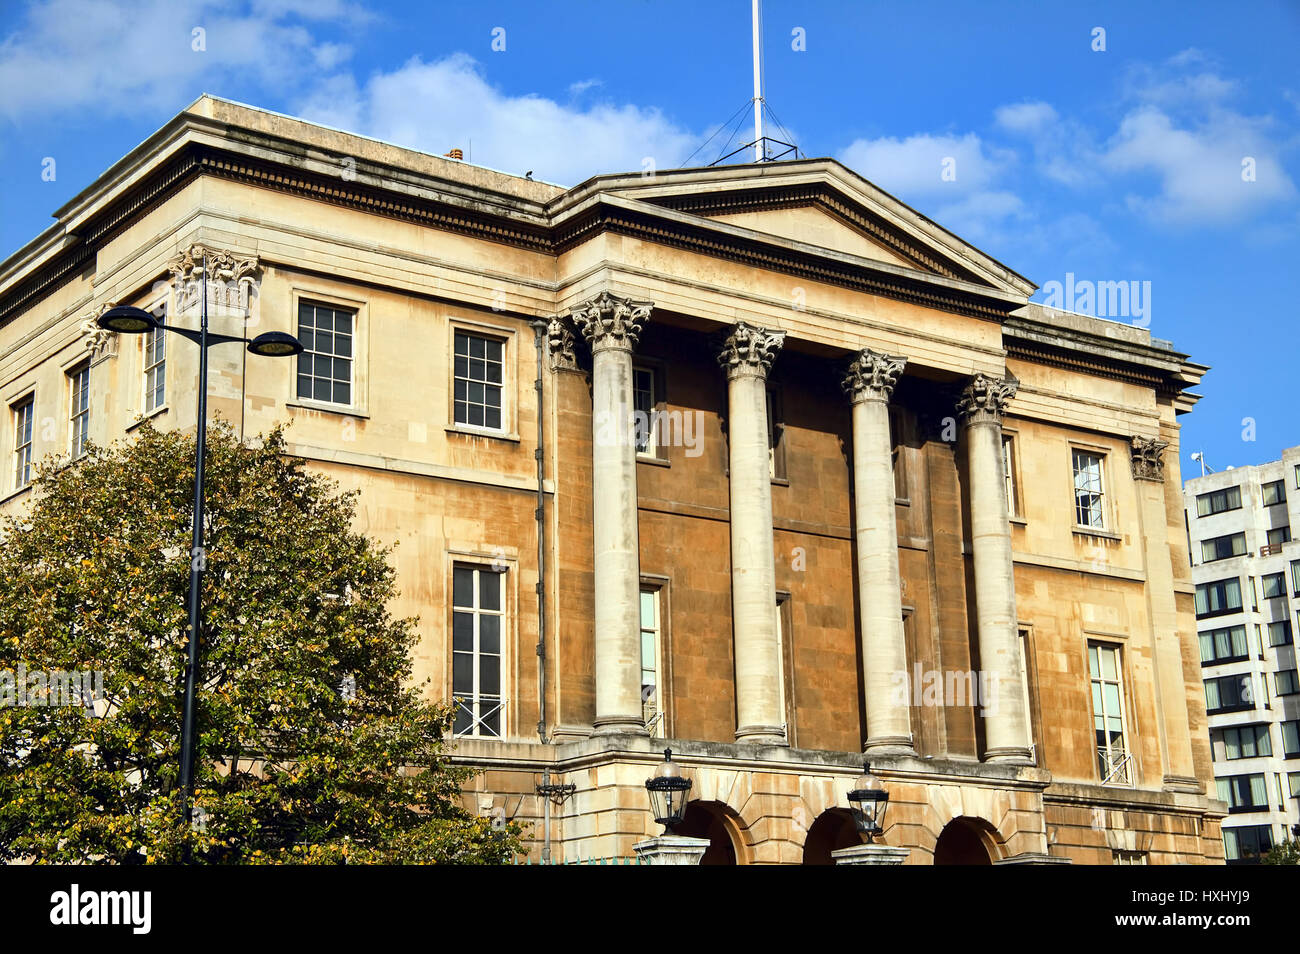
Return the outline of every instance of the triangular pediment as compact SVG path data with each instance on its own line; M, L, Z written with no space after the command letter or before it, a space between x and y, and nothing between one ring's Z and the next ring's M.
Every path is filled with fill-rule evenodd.
M710 219L768 234L798 241L835 251L907 267L919 268L925 271L934 271L921 264L869 237L860 230L852 227L823 208L811 204L806 206L764 210L703 213Z
M615 194L739 228L824 249L832 253L869 259L943 278L972 283L1016 295L1030 296L1037 286L831 158L667 171L650 176L601 176L572 191Z

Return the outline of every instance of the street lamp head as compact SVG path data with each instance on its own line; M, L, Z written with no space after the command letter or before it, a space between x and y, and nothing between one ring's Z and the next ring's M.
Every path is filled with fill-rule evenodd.
M687 801L692 784L690 780L682 776L679 768L671 759L671 749L664 749L665 761L659 764L654 777L647 780L645 784L650 797L654 819L659 824L663 825L668 833L683 820Z
M854 789L849 792L847 797L852 806L852 811L857 829L870 840L883 832L883 820L887 807L889 796L880 780L871 774L868 761L863 762L863 774L857 781Z
M159 327L158 319L149 312L133 306L117 306L103 313L97 320L98 326L106 330L117 333L134 334L144 333Z
M304 350L303 345L295 336L284 332L272 331L260 334L249 343L248 348L249 352L257 355L275 357L284 357L296 355Z

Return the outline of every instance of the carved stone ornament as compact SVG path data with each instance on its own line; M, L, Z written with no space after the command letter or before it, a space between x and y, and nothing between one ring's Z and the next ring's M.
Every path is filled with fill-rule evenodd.
M117 302L106 302L95 309L84 318L79 327L80 332L85 336L84 346L90 354L91 363L96 364L109 358L116 358L118 351L118 334L100 327L97 323L98 318L110 309L116 306Z
M229 251L211 249L195 243L168 261L167 268L171 275L178 310L183 311L198 302L201 291L206 254L206 263L209 304L239 310L247 306L250 287L255 286L262 269L256 257L241 257Z
M552 315L547 324L547 340L551 369L578 370L575 348L575 336L572 323L568 319Z
M736 323L722 341L718 356L719 365L723 367L729 380L737 376L746 374L766 377L783 345L786 332L769 330L750 325L742 321Z
M992 423L1001 423L1007 406L1016 393L1019 381L1011 376L1001 379L980 373L972 378L970 382L962 391L957 403L957 411L967 424Z
M1169 446L1169 442L1153 438L1145 438L1134 436L1131 440L1131 452L1132 472L1133 478L1164 482L1164 466L1163 451Z
M879 400L888 402L906 364L906 358L877 352L864 348L849 364L842 382L843 389L854 402L862 400Z
M638 342L644 323L648 320L653 307L653 302L635 301L603 292L593 298L573 308L570 315L573 325L589 343L593 352L609 349L634 350Z

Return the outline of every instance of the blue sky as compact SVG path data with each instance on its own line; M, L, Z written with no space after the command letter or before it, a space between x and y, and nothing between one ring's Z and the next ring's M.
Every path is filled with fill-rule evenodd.
M1188 454L1201 448L1214 469L1277 459L1283 447L1300 444L1296 410L1300 274L1300 3L844 3L767 0L764 6L768 102L807 156L834 156L1038 284L1134 281L1140 293L1125 315L1212 368L1199 389L1206 397L1183 422L1183 474L1200 473ZM745 0L518 3L351 3L344 0L46 0L4 3L0 18L0 253L7 256L50 224L50 213L204 91L439 153L460 145L473 162L570 185L599 172L679 165L751 96L749 3ZM716 140L693 164L718 158Z

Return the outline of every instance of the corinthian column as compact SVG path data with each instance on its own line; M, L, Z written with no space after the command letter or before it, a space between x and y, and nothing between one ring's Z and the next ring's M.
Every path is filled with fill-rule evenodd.
M855 548L856 552L864 693L867 724L866 751L913 753L908 700L896 698L897 674L909 672L903 624L888 402L907 359L865 349L851 362L842 383L852 402Z
M738 322L724 340L718 359L728 378L729 481L733 627L736 682L737 741L757 744L788 745L784 729L785 718L781 708L781 661L778 654L773 529L766 389L766 377L782 345L785 333L769 331Z
M1002 422L1005 408L1018 389L1014 378L997 379L978 373L962 393L956 409L964 419L968 472L979 655L983 677L981 685L993 688L982 701L985 721L985 761L1024 762L1029 759L1029 733L1019 674L1019 654L1012 555L1002 461Z
M635 437L632 431L632 353L653 306L603 293L572 310L573 323L589 342L593 356L592 389L593 452L592 491L593 495L595 668L596 714L593 724L596 734L647 734L643 721L640 686L639 560Z

